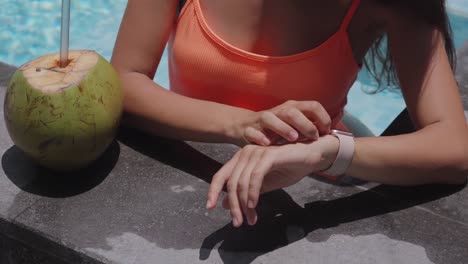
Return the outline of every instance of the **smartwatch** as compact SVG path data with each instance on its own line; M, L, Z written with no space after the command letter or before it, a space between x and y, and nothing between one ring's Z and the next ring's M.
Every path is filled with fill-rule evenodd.
M337 137L339 141L339 149L335 160L331 166L325 170L320 173L329 176L333 176L335 177L343 175L349 166L353 158L355 147L354 137L352 133L347 132L338 130L332 130L331 135Z

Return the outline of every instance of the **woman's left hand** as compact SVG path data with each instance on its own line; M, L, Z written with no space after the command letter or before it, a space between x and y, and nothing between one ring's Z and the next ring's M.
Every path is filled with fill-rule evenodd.
M226 198L228 202L234 226L239 227L243 222L243 212L246 216L248 223L252 225L256 223L257 219L257 215L255 209L261 192L267 192L286 187L294 184L310 173L324 170L330 166L334 160L338 151L339 143L337 138L333 136L328 135L320 138L316 141L309 143L299 143L280 146L261 146L247 145L236 153L233 158L224 165L214 176L211 183L208 194L207 208L211 209L215 207L223 187L226 183L228 194Z

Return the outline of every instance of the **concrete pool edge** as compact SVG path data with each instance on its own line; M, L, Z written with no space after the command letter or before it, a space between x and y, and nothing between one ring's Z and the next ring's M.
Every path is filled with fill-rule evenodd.
M0 61L0 86L6 86L11 77L16 70L17 69L15 66L4 63ZM3 99L2 97L1 99Z
M72 248L54 241L48 238L47 235L27 228L27 227L13 221L4 219L0 216L0 251L2 254L0 258L0 263L46 263L53 264L72 263L95 264L101 264L104 263L96 258L92 258Z

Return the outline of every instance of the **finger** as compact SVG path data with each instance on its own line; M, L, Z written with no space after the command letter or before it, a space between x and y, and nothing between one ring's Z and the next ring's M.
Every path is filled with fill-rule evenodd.
M252 172L249 186L248 197L248 202L249 208L254 208L257 206L260 193L262 188L263 182L265 175L269 172L272 167L272 163L273 159L271 155L266 150L262 156L260 160L255 167Z
M230 189L228 193L229 207L231 214L231 215L233 222L233 226L235 227L239 227L242 225L243 221L242 211L241 210L237 195L234 190Z
M296 108L289 108L281 114L281 118L286 121L307 138L310 139L314 140L318 139L319 135L319 132L317 128L310 119L305 116L301 111Z
M266 135L257 129L256 129L252 127L247 127L244 134L244 137L248 142L259 145L267 146L271 144L271 142Z
M332 122L330 116L324 107L319 103L315 101L302 101L297 104L298 109L305 114L305 116L314 121L316 126L320 132L320 133L325 134L329 134L331 130L331 124Z
M240 151L235 154L233 158L224 165L213 177L208 191L206 208L211 209L215 208L218 199L223 187L230 176L234 167L237 163L240 153Z
M297 140L299 135L297 131L289 125L274 114L272 112L266 111L262 113L260 121L262 126L267 129L271 130L285 139L292 142L296 140Z
M222 202L222 207L227 210L228 210L230 209L229 200L227 196L225 196Z
M251 174L256 165L260 160L264 152L264 148L256 148L253 152L246 167L243 170L239 180L238 189L238 194L242 209L246 215L247 221L249 225L254 225L257 220L257 215L254 207L248 205L248 192L251 178Z
M231 215L233 220L234 227L238 227L242 225L243 221L243 217L238 195L237 194L238 182L241 174L247 164L252 150L252 146L245 146L242 150L237 163L234 168L231 176L227 184L228 197L230 208Z

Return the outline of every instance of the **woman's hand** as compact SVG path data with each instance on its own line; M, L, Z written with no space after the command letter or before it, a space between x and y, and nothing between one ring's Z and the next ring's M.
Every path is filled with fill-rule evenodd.
M243 148L215 174L211 183L208 194L207 208L211 209L215 207L221 191L226 183L228 195L227 199L233 220L233 224L237 227L243 224L243 213L246 215L248 223L252 225L256 223L257 219L257 215L255 209L261 192L267 192L295 184L308 174L326 169L331 165L337 154L339 146L339 142L337 138L333 136L327 135L312 143L300 143L269 147L249 145Z
M320 135L330 134L331 120L329 115L322 105L315 101L288 101L280 105L266 111L254 112L246 119L240 121L237 126L240 136L243 140L241 146L251 143L264 146L273 145L279 145L290 142L317 140Z

